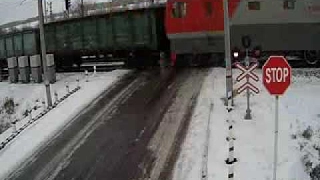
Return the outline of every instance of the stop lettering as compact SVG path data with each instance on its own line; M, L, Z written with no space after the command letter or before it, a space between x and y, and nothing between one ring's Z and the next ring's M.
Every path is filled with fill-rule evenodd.
M284 93L291 83L291 68L287 61L284 57L280 56L271 56L266 62L263 67L263 83L264 85L271 95L280 95L284 94Z
M285 82L286 80L289 76L289 68L266 68L266 83L271 83L272 81L272 83L276 82L281 83Z

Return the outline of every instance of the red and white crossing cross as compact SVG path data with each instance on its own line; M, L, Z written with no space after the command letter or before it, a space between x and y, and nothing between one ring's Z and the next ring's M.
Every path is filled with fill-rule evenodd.
M235 79L239 82L243 79L248 77L249 79L251 78L256 81L259 81L259 77L255 74L253 72L258 65L259 64L255 63L247 68L248 67L246 67L242 65L238 62L234 64L236 65L235 66L242 71L240 75Z
M248 89L256 93L257 95L259 93L259 89L249 82L247 82L245 83L237 89L237 93L239 94L243 92L244 90Z
M263 67L263 83L264 85L271 95L282 95L287 89L291 83L291 68L286 59L282 56L270 56L268 60L266 62Z
M235 62L235 66L242 71L241 74L235 79L239 82L244 79L246 79L246 82L237 89L237 93L239 94L243 92L243 91L248 89L252 91L257 94L259 93L259 89L253 85L253 84L249 82L251 78L252 79L255 81L259 81L259 77L253 72L258 65L259 64L255 63L252 65L248 67L244 66L237 62L236 64Z

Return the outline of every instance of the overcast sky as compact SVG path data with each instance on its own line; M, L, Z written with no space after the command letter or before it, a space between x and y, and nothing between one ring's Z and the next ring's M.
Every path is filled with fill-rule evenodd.
M0 24L4 24L13 21L26 19L28 18L37 16L38 13L37 8L37 0L0 0ZM64 1L66 0L45 0L48 2L52 1L53 7L53 12L60 12L64 10ZM92 1L99 2L103 2L108 1L110 0L83 0L86 2L94 2ZM77 1L75 0L71 0L71 2L73 1ZM20 3L23 2L22 4Z

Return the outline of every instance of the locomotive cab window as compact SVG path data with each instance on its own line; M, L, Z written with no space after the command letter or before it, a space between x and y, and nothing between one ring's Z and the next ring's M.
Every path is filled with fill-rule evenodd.
M286 10L291 10L295 8L295 1L293 0L285 0L283 4L283 8Z
M207 16L211 16L213 12L212 3L213 2L204 2L205 15Z
M251 10L260 10L261 6L260 8L260 2L258 1L250 1L252 2L248 2L248 9Z
M175 18L181 18L186 16L186 2L175 2L174 4L173 2L172 12L172 16Z

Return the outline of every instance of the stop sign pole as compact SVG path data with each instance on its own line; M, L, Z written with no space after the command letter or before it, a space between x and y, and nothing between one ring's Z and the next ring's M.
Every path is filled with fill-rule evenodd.
M277 162L278 140L278 135L279 107L279 96L284 94L287 89L291 83L291 68L286 59L282 56L270 56L268 60L266 62L263 67L263 83L266 88L270 94L275 96L275 121L274 142L274 152L273 173L273 180L276 180L277 176Z

